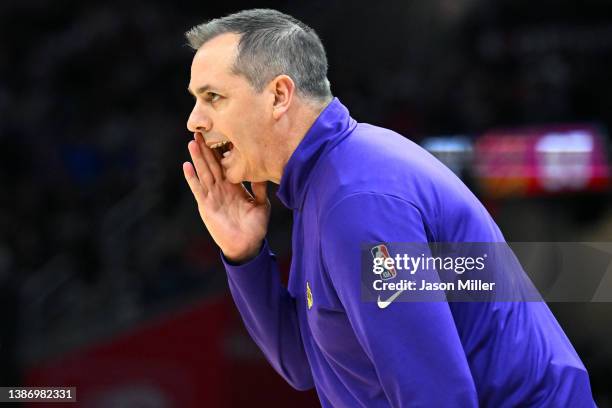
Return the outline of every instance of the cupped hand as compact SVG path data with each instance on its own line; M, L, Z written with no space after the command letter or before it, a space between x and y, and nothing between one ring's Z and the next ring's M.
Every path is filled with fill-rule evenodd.
M241 263L255 257L259 251L267 230L271 207L267 195L266 182L252 183L252 188L254 195L250 194L243 184L233 184L226 180L220 162L219 154L206 145L201 134L196 132L194 141L189 142L188 147L193 163L185 162L183 166L184 175L195 198L201 218L212 237L222 251L226 258L233 262Z

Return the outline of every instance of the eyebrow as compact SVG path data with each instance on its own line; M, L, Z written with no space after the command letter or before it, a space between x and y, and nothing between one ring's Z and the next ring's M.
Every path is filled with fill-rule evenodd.
M204 93L210 89L211 89L211 85L207 84L196 89L195 92L193 91L188 87L187 88L188 92L193 95L195 96Z

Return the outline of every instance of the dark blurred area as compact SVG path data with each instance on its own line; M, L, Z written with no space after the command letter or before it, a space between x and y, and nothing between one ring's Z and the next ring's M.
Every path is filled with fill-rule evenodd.
M191 137L185 125L193 101L186 90L192 54L182 34L196 23L256 5L247 1L219 2L106 1L102 2L21 0L0 3L0 349L1 385L77 385L80 405L125 407L226 406L317 406L315 394L294 392L272 370L245 331L230 298L217 247L206 232L181 172L181 163L188 159L186 145ZM451 0L391 2L314 1L258 2L256 7L273 7L297 17L317 31L327 49L332 89L357 120L388 127L419 143L435 135L466 134L475 139L493 129L578 123L597 127L605 160L609 161L612 106L612 1ZM605 176L592 189L495 195L478 183L478 173L463 178L490 210L508 241L612 241L612 199ZM612 407L612 307L610 303L551 303L554 312L589 370L594 394L600 407ZM274 209L268 239L286 272L290 262L291 214L274 198L275 186L269 186Z

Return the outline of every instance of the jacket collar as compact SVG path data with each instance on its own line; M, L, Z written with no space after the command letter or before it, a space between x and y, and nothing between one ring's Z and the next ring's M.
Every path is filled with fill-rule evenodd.
M313 177L314 170L320 158L324 156L328 151L350 133L356 127L357 122L351 118L348 109L335 97L320 114L292 154L283 171L277 195L281 202L290 209L298 209L302 207L306 192Z

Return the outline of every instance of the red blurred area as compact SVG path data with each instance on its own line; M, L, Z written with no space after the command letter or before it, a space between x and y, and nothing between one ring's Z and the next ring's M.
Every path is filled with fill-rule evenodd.
M230 298L222 297L200 303L184 311L148 324L104 342L73 352L31 368L27 373L24 386L73 386L77 388L77 405L87 407L196 407L291 406L295 408L319 406L315 391L301 392L293 390L271 367L248 336ZM74 403L31 403L31 407L75 407Z
M589 125L554 125L552 126L488 131L475 142L475 168L484 196L492 198L515 196L534 196L563 193L607 191L609 185L610 170L607 157L606 139L597 127Z

